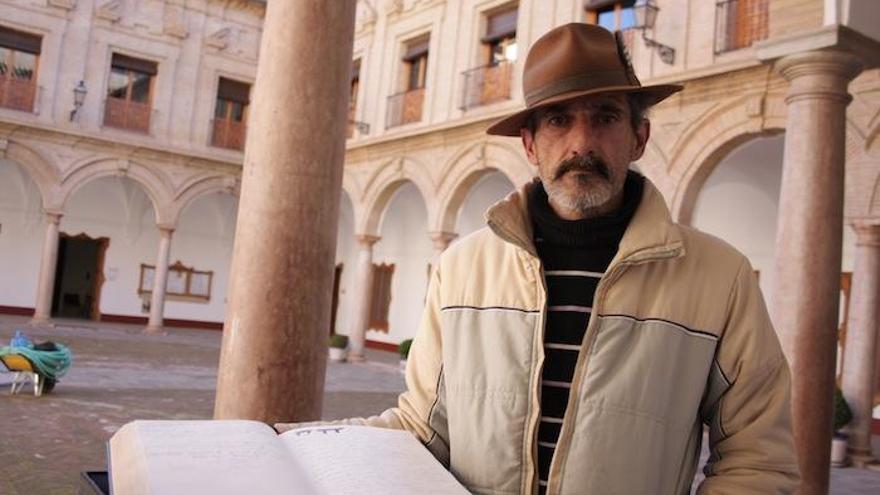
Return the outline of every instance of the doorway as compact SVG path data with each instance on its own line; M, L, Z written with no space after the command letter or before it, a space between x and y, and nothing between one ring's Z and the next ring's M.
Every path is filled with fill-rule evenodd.
M109 238L92 238L84 234L73 236L62 233L60 237L53 294L52 317L100 320L99 306L101 287L104 281L103 267L106 250L109 245Z

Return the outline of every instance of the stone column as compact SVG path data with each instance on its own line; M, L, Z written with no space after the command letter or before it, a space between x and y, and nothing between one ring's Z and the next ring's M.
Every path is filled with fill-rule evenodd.
M46 226L36 298L35 307L32 323L46 323L51 317L51 308L54 289L59 243L59 225L63 212L45 211Z
M373 247L380 238L375 236L367 235L357 235L358 250L355 270L355 282L356 298L354 306L354 318L349 333L349 346L348 361L364 361L365 334L368 329L372 297L373 275L373 263L372 259Z
M164 314L164 307L166 292L171 243L171 239L174 229L169 227L159 226L160 239L156 263L151 297L150 312L148 324L145 330L148 333L162 333Z
M784 351L792 370L792 406L794 435L802 479L799 494L828 494L832 414L832 400L835 382L836 333L838 324L839 287L843 218L846 107L851 98L847 91L848 82L860 71L856 56L840 51L814 51L787 56L779 60L777 67L790 84L786 102L788 106L775 261L777 279L774 296L774 320Z
M842 390L852 410L854 418L848 428L850 457L857 466L862 467L874 461L871 449L871 428L873 404L877 333L880 320L880 223L868 223L858 222L852 225L857 235L851 294L851 308L848 324L846 355L842 379Z
M356 0L287 0L268 2L264 24L242 175L240 202L234 246L214 414L217 419L243 418L271 423L316 420L321 414L327 351L327 329L330 323L335 253L344 156Z
M438 261L440 256L446 249L452 241L458 237L457 233L438 231L429 233L435 251L434 258L434 264Z

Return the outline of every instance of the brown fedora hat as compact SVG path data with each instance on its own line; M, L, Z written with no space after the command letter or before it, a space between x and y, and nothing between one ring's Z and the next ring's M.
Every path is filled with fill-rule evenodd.
M635 75L619 35L595 25L579 23L570 23L551 30L536 41L530 49L525 62L522 84L526 108L495 123L487 129L487 134L507 136L519 136L531 112L540 107L587 95L602 93L637 93L642 95L647 106L654 105L683 88L678 85L664 85L642 86Z

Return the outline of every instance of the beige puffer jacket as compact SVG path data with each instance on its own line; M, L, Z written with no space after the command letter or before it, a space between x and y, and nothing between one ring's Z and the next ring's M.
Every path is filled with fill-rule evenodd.
M746 258L724 242L673 222L659 192L646 179L643 199L596 293L592 313L574 375L569 403L549 476L548 494L689 494L699 455L703 423L710 427L711 459L699 493L749 494L791 493L799 482L791 431L789 370L768 317L754 274ZM406 377L408 390L399 397L399 405L375 417L348 422L406 429L416 434L468 489L475 493L514 494L537 492L536 447L546 297L541 264L535 253L525 203L526 191L520 191L495 205L486 213L489 227L461 240L444 253L431 281L424 315L411 350Z

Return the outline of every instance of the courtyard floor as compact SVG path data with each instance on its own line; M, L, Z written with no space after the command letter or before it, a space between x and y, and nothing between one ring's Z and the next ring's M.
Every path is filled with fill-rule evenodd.
M22 329L33 341L52 340L69 345L74 355L74 364L52 393L39 397L25 394L10 396L7 388L0 389L0 495L65 495L78 493L80 471L104 470L106 465L106 442L120 426L135 419L208 419L212 414L221 336L220 332L205 330L173 329L163 336L143 335L140 326L69 320L57 320L54 326L31 327L25 317L0 316L0 345L7 344L15 329ZM368 350L367 363L328 364L324 401L324 419L332 419L375 414L394 404L397 393L405 386L394 353ZM847 468L832 470L832 494L880 494L880 472ZM0 372L0 388L10 382L11 375Z

